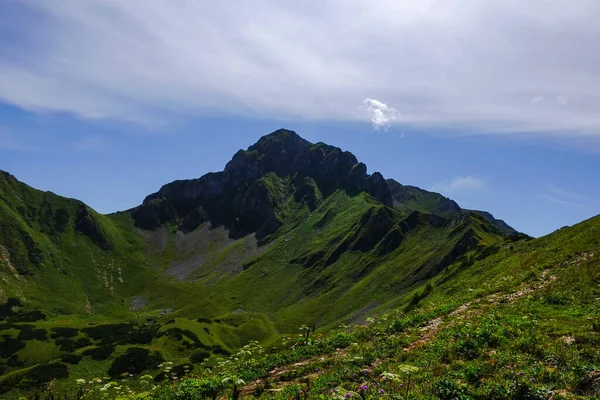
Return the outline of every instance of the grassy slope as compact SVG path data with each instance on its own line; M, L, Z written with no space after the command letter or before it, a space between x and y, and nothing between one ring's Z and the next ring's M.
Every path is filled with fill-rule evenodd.
M422 298L418 307L408 313L392 312L370 321L368 326L356 326L321 337L315 336L308 343L300 340L292 347L286 346L277 353L265 356L255 349L250 355L240 356L205 375L186 379L174 386L164 386L148 391L130 381L125 383L141 393L122 397L132 399L170 399L219 394L225 398L233 393L236 379L241 378L249 382L261 377L260 384L237 384L241 398L260 394L262 398L279 399L293 398L299 393L302 398L406 398L406 385L411 382L409 399L573 399L596 398L600 395L597 378L600 367L600 310L598 305L600 266L600 216L587 221L536 240L499 246L496 253L486 250L472 253L453 264L448 273L433 279L430 292ZM406 372L412 367L410 382Z
M64 198L48 192L42 193L1 174L0 179L0 226L5 253L2 259L2 270L3 278L0 284L3 298L18 297L25 306L53 313L86 315L91 311L106 314L123 315L118 306L122 299L138 291L145 283L145 260L142 241L130 228L129 216L123 214L110 218L98 214L78 201ZM96 234L93 238L87 236L74 226L83 209L89 214L88 219Z

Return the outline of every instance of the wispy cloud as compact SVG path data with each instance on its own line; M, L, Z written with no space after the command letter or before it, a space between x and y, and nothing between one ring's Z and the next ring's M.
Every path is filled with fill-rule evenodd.
M555 185L548 184L540 195L543 198L558 204L565 205L572 207L584 207L586 202L587 198L577 193L565 190Z
M385 103L375 99L365 98L360 107L367 115L372 124L373 128L376 130L382 129L387 130L392 122L396 119L398 112L394 108L389 106Z
M452 194L463 193L467 191L472 191L481 189L486 186L486 179L481 178L473 176L459 176L450 181L439 182L433 185L430 190L436 192L443 194Z
M478 132L493 133L537 131L539 135L600 136L600 53L589 50L600 47L600 26L595 19L600 12L600 2L593 0L571 0L567 8L562 2L502 0L421 1L381 0L311 0L292 2L249 0L241 2L144 0L46 0L0 1L0 15L4 17L3 35L15 40L0 50L0 100L31 110L69 112L87 118L114 118L149 122L215 111L266 117L288 117L318 120L364 120L364 114L355 106L367 96L384 100L402 112L402 124L472 128ZM374 108L375 128L395 122ZM532 99L530 106L523 106L523 99ZM448 129L458 133L465 129Z

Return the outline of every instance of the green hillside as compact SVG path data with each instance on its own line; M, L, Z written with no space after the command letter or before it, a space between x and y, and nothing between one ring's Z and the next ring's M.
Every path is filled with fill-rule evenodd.
M166 361L177 377L190 373L203 377L189 385L210 385L210 379L223 381L223 372L247 381L268 377L266 384L277 386L268 371L321 354L336 372L335 351L356 342L359 348L380 347L379 339L398 340L395 349L379 357L393 362L433 319L443 316L450 325L454 309L485 308L486 314L502 305L502 297L557 270L549 285L509 302L500 312L512 319L526 300L544 318L561 320L549 327L576 329L575 317L592 316L597 276L598 218L534 241L485 212L465 210L449 198L372 174L352 154L322 143L312 144L291 131L279 130L260 139L256 144L235 154L223 171L165 185L135 209L102 216L79 201L35 190L6 173L0 174L0 397L12 398L50 390L59 393L76 393L77 379L126 380L128 387L137 391L165 382ZM300 325L310 327L309 343L295 344ZM403 325L402 343L385 327L386 323ZM432 362L427 352L415 351L414 365ZM362 355L356 367L369 368L374 360ZM573 268L586 269L580 280L573 281ZM370 316L394 315L383 321L371 322ZM290 387L298 383L304 372L295 372ZM542 332L550 341L557 334L548 329ZM534 296L549 291L551 302ZM284 398L283 392L264 392ZM426 346L438 342L435 334ZM245 385L244 392L259 389Z
M257 344L251 344L209 371L196 376L163 363L161 368L171 374L170 384L160 384L154 387L132 378L122 379L104 389L112 396L124 399L246 398L287 399L589 399L600 397L600 306L600 217L595 217L573 227L565 228L540 239L505 243L470 252L458 259L413 296L397 304L397 308L368 319L364 325L342 325L324 335L303 331L278 343L278 348L267 353ZM94 398L103 395L102 385L91 383L83 385L85 393ZM122 388L132 389L134 393L124 393Z

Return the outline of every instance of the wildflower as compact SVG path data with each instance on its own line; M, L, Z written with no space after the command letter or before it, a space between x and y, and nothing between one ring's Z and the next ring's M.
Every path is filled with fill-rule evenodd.
M97 383L101 383L102 381L103 380L99 378L97 379L96 380Z
M535 382L535 379L534 378L530 378L531 382Z
M524 373L522 370L520 373L519 371L519 375L522 375L520 376L524 375Z
M351 398L352 397L351 393L346 393L345 397L347 398Z
M385 390L381 389L379 391L380 394L385 394Z
M80 379L76 379L76 384L80 385L84 385L86 383L85 379L84 379L78 378Z
M398 376L396 374L389 372L385 372L381 374L382 380L387 380L394 381L398 380Z

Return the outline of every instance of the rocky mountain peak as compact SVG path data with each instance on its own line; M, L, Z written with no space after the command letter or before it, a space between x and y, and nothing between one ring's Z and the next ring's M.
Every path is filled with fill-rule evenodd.
M224 171L205 175L198 179L172 182L146 198L141 206L131 210L136 226L145 229L155 229L166 224L176 224L182 231L190 231L207 221L214 226L225 226L233 237L240 237L255 232L258 238L265 238L279 229L283 224L279 211L289 199L308 206L310 210L316 209L321 202L336 191L343 190L353 196L365 191L386 206L399 208L407 212L416 211L448 217L460 215L462 211L456 203L441 195L410 186L404 186L393 180L386 180L379 171L369 175L365 164L358 161L352 153L321 142L312 143L304 139L292 130L280 129L262 137L245 150L239 150L227 164Z

